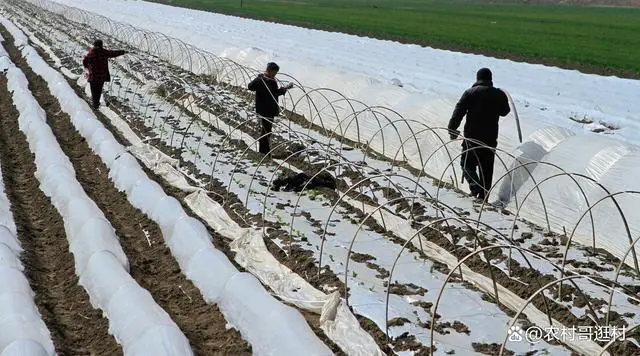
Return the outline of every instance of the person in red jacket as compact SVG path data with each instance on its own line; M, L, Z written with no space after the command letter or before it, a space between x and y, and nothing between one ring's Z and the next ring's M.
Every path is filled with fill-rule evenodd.
M123 50L110 50L104 49L102 40L97 39L94 43L93 46L84 57L83 61L83 65L87 72L87 78L91 89L93 108L98 109L100 102L100 98L102 94L104 83L111 80L108 65L108 59L120 56L127 52Z

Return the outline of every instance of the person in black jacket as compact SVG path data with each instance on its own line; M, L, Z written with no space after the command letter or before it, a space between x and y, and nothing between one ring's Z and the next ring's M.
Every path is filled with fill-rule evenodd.
M482 200L486 200L486 195L492 184L493 169L499 128L499 117L508 115L510 108L507 96L503 91L493 86L491 71L487 68L482 68L477 73L477 81L473 86L465 91L456 106L448 125L451 140L456 139L459 134L458 128L466 114L466 122L464 128L463 153L461 157L461 164L463 171L463 176L468 182L472 196ZM478 167L480 171L480 177L477 172Z
M261 116L261 136L259 139L259 152L263 154L269 154L270 150L270 139L274 117L278 115L280 111L280 107L278 103L278 98L286 93L287 89L291 89L294 85L291 83L285 87L279 87L275 77L279 70L279 66L275 63L271 62L267 64L266 72L260 74L252 81L248 84L248 89L255 92L255 109L257 114Z

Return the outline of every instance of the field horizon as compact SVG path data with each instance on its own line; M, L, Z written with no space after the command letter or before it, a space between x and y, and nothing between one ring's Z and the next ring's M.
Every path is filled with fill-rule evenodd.
M631 106L640 91L640 82L379 41L130 0L5 0L0 7L0 280L0 353L19 356L68 354L185 356L204 355L470 355L597 355L636 356L640 354L640 250L640 189L635 177L640 175L640 121ZM463 90L474 82L476 69L487 65L495 72L496 86L509 94L511 112L500 120L497 145L492 179L485 200L475 199L463 174L464 136L451 139L447 125ZM554 17L551 10L537 17L546 19L538 28L526 14L514 15L510 7L470 9L436 3L430 11L389 10L390 0L378 0L381 10L362 9L363 0L350 0L337 18L360 26L375 13L375 22L400 37L427 28L444 42L457 34L469 40L495 39L489 20L512 41L522 35L508 32L519 18L527 30L544 29ZM297 84L274 100L279 109L268 126L257 111L252 81L270 59L283 68L277 79ZM83 73L102 69L84 55L96 39L104 39L106 48L125 52L107 62L110 79L99 98ZM592 37L609 21L558 13L551 33L565 32L567 39L549 34L551 50L577 38L582 24L592 22ZM310 22L326 24L312 16L337 16L328 11L305 10ZM634 28L629 17L613 26ZM409 7L418 0L396 0ZM636 44L631 36L620 43Z
M635 34L640 33L640 1L634 0L579 0L579 4L564 5L554 0L533 0L525 3L512 1L484 2L463 0L455 2L406 0L401 1L379 0L374 1L352 0L346 3L335 0L309 1L283 1L271 0L257 1L151 0L161 4L315 29L342 33L454 51L576 70L589 74L613 75L623 78L640 79L640 39Z

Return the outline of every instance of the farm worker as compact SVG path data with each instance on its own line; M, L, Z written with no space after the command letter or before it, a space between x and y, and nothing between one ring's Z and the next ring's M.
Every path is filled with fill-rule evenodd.
M108 65L108 59L120 56L127 52L123 50L110 50L104 49L102 40L99 39L94 41L93 48L90 49L83 59L83 65L86 71L86 76L90 85L93 107L97 110L100 104L100 98L102 94L104 82L110 82L110 75Z
M266 72L260 74L252 81L248 84L248 89L255 92L255 109L257 114L260 115L261 127L261 136L259 139L259 152L266 155L270 153L270 139L274 117L278 115L280 111L280 107L278 103L278 98L286 93L287 90L292 88L294 84L290 83L284 87L279 87L275 77L279 71L279 67L274 61L267 64Z
M487 193L492 185L493 168L499 128L499 117L505 116L510 112L510 108L507 96L503 91L493 86L492 73L489 68L482 68L477 72L475 84L464 92L456 106L448 125L451 140L457 139L459 133L458 129L464 116L466 115L466 122L464 128L463 152L461 158L461 164L463 172L463 177L468 182L472 196L480 200L485 200Z

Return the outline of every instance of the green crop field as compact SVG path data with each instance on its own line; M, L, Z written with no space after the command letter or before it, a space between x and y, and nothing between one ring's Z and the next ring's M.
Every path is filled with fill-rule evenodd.
M640 9L630 8L509 4L494 4L474 2L433 0L322 0L318 1L274 0L242 0L226 0L156 0L161 3L309 27L414 43L447 49L484 54L524 61L557 65L566 68L575 68L589 72L612 74L640 79Z

